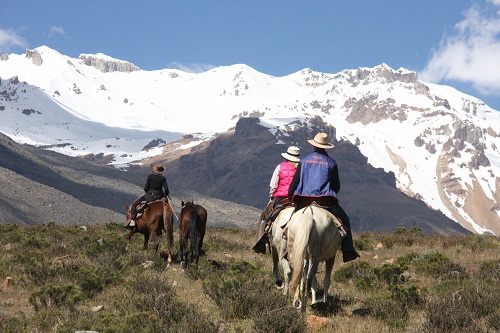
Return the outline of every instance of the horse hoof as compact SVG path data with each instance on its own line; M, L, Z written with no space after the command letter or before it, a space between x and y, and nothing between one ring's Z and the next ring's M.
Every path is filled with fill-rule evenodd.
M275 283L277 290L282 290L284 288L284 284L283 281L279 280L275 282Z
M294 300L293 303L293 307L297 309L298 310L302 308L302 302L299 300Z
M318 301L318 302L311 304L311 308L315 310L325 310L327 308L327 304L326 303L322 301Z

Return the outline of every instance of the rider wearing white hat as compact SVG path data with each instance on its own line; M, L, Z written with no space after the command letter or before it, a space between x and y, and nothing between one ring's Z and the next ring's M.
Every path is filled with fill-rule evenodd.
M265 231L272 223L271 216L275 217L277 214L273 213L275 207L278 212L278 204L283 200L288 198L288 189L294 176L298 164L300 160L300 149L295 146L289 146L287 151L280 154L285 160L276 166L270 182L270 200L263 212L261 218L255 239L256 243L253 249L258 253L264 253L265 255L266 249L267 239ZM281 211L283 205L279 205Z

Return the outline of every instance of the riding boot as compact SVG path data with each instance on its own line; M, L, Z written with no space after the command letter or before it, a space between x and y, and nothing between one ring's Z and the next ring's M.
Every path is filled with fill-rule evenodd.
M341 243L341 249L343 253L343 262L345 263L354 260L359 257L360 257L356 250L354 248L352 236L349 219L347 217L346 222L348 223L343 222L346 232L346 234Z
M256 242L252 249L256 252L259 253L265 254L266 252L266 245L268 242L268 237L266 231L265 233L266 226L267 224L265 220L260 220L259 224L255 238L255 242Z
M337 204L328 208L329 211L334 215L339 218L344 226L346 233L345 237L341 240L341 249L343 253L343 261L348 262L360 257L354 247L349 218L343 209Z
M127 220L125 223L125 228L130 230L136 227L137 223L135 220L135 214L130 214L130 220Z

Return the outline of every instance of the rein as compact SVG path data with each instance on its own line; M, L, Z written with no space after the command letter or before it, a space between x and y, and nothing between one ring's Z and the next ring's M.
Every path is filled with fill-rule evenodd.
M178 222L179 224L179 219L176 213L175 212L174 208L171 203L171 199L170 196L167 196L168 200L168 204L171 208L174 215Z

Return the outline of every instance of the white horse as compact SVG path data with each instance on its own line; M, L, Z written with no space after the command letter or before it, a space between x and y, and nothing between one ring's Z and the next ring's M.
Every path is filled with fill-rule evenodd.
M318 268L320 262L325 262L325 273L323 281L323 289L324 289L322 301L326 303L328 299L328 291L331 281L331 276L336 254L340 247L342 238L339 232L336 222L340 222L334 215L322 208L314 206L308 206L294 213L287 225L288 251L289 262L292 273L289 289L290 294L294 295L293 302L293 306L304 311L307 303L308 292L311 291L312 305L317 304L316 294L317 284L316 275Z
M280 290L283 289L283 294L287 295L291 273L288 262L284 257L287 250L287 246L286 239L284 239L284 233L282 226L288 222L294 210L294 207L289 207L284 209L283 209L273 223L271 229L271 233L269 238L270 242L270 247L273 263L273 273L276 287ZM284 282L280 278L280 269L279 271L280 264L282 269L284 277Z

